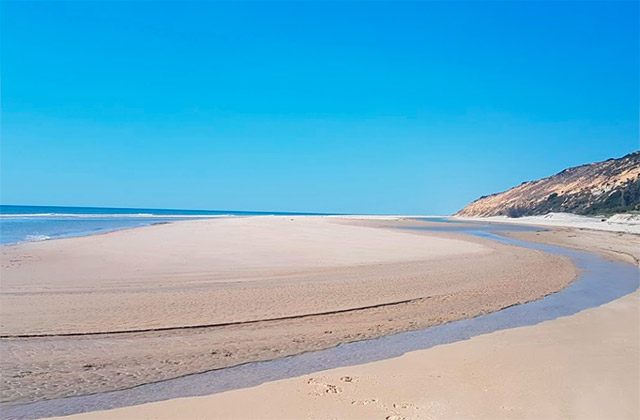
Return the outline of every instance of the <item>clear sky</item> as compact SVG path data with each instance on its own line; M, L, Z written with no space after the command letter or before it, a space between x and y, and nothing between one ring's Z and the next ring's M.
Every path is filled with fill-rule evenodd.
M327 3L87 1L49 2L1 2L2 101L1 200L3 204L62 205L369 213L447 214L475 198L579 164L619 156L638 149L639 55L638 2L371 2Z

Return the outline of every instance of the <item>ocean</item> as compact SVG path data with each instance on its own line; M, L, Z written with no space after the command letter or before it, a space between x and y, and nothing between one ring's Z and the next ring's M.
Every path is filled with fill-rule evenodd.
M298 215L311 213L263 212L237 211L160 209L83 207L38 206L0 205L0 244L12 244L31 241L38 241L68 237L81 236L155 224L198 218L208 218L224 216L277 215Z

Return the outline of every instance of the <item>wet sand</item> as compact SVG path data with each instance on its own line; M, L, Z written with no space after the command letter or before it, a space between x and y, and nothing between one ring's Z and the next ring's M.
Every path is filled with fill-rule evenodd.
M182 398L101 412L82 414L82 418L159 419L184 418L375 418L398 419L421 418L602 418L637 419L640 413L640 293L636 291L610 303L536 325L499 331L454 343L408 353L396 358L354 366L323 371L308 375L266 383L258 386L202 397ZM591 231L572 231L567 239L576 248L591 250L594 246ZM616 235L599 236L598 248L614 249L619 240ZM605 256L627 261L628 255L604 252ZM640 246L633 246L629 252L634 259L640 258ZM640 245L638 236L629 238L634 245ZM552 235L557 242L562 233ZM546 235L537 235L541 243Z
M576 277L574 267L564 258L460 235L400 231L367 226L333 218L311 217L250 217L182 222L87 237L21 245L2 249L3 279L0 292L3 336L45 334L52 336L27 338L3 338L0 342L3 402L13 404L52 398L113 390L257 360L266 360L402 331L411 330L485 313L537 298L564 287ZM116 333L140 328L150 332ZM232 322L237 324L212 326Z

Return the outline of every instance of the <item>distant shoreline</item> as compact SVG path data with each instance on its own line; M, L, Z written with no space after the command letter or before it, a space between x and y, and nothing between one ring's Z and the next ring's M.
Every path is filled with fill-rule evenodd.
M93 235L146 226L177 221L221 217L238 217L276 215L289 216L312 215L326 215L315 213L232 211L220 210L189 210L167 209L132 208L92 207L36 206L2 205L0 209L0 246L15 244Z
M617 214L606 218L590 216L584 216L567 213L549 213L549 214L538 216L526 216L514 218L503 216L475 217L459 216L451 216L451 220L466 221L475 221L497 223L503 223L527 225L553 227L559 227L583 229L640 234L640 215L636 214Z

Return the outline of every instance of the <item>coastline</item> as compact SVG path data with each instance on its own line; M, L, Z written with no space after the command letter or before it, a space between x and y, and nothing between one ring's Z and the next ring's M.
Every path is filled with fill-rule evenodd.
M344 343L427 327L456 319L466 318L537 298L566 286L575 276L573 265L561 258L462 235L404 231L352 225L352 221L313 217L260 217L174 223L103 235L28 244L3 250L3 263L13 261L14 267L2 267L11 274L2 285L3 334L91 332L142 325L154 327L189 325L218 318L258 320L279 314L293 314L390 302L409 298L414 300L396 305L307 318L197 331L162 332L96 337L58 337L35 339L6 339L2 340L3 356L4 399L15 403L92 392L101 392L251 361L267 360ZM159 239L168 232L174 243L181 243L184 255L165 245L168 241ZM103 274L88 288L85 268ZM134 255L131 268L147 270L142 277L137 270L130 271L122 255ZM520 273L520 278L535 278L534 282L514 282L512 272ZM196 241L193 248L186 246L196 232L207 244ZM214 261L217 272L205 264L195 271L194 264ZM213 237L224 241L225 247L208 242ZM63 256L71 255L84 263L72 263ZM247 232L252 232L252 245L246 245ZM241 302L232 309L225 303L230 301ZM211 249L220 250L219 258L211 255ZM260 255L259 259L247 260L247 255ZM277 242L286 248L270 249ZM245 270L236 270L239 260ZM151 247L142 252L135 246ZM160 276L170 268L171 276ZM182 263L188 254L190 265ZM17 262L18 255L29 256ZM25 305L26 299L37 304Z
M211 219L222 217L277 216L325 216L324 214L289 212L274 212L219 210L160 209L150 208L123 208L44 206L34 206L0 205L0 246L8 246L23 243L87 236L146 226L161 223L169 223L188 220Z

